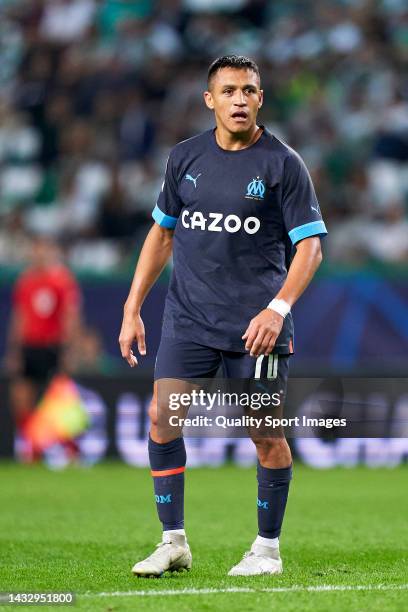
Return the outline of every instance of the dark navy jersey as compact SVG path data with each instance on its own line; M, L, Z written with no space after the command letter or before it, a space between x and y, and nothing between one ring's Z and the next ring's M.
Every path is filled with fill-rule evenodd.
M298 241L311 236L321 236L327 233L308 171L297 153L265 129L259 139L250 147L236 151L224 150L217 144L214 129L175 145L169 157L163 186L153 213L154 220L163 227L174 229L173 250L174 267L166 300L162 334L167 337L190 340L219 349L245 352L244 342L241 338L250 322L276 295L286 279L291 250ZM288 314L275 347L276 352L290 353L293 333L293 318Z

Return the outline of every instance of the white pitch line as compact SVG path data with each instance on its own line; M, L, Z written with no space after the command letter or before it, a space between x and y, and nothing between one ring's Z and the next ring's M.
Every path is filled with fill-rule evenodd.
M122 591L78 594L78 598L84 597L89 598L115 597L146 596L161 596L184 595L202 595L224 593L271 593L304 592L365 591L408 590L408 584L394 585L383 585L324 585L308 586L296 585L288 587L269 587L262 588L240 587L218 588L189 588L174 590L154 590Z

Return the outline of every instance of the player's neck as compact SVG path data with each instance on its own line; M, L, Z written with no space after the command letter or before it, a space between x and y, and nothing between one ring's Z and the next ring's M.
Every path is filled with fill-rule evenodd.
M236 134L232 133L217 126L215 130L215 137L218 145L225 150L238 150L250 147L252 145L259 139L263 132L263 128L255 125L247 132Z

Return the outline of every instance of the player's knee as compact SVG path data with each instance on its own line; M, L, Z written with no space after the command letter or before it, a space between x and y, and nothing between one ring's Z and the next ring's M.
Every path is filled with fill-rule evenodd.
M154 442L161 444L165 444L182 435L182 433L180 429L166 427L166 420L163 416L163 410L168 408L168 403L161 406L157 399L157 395L154 394L148 409L148 413L150 420L150 436ZM161 414L160 425L158 415Z
M150 420L152 426L156 427L158 422L158 420L157 413L158 415L157 403L156 399L153 397L151 401L148 409L148 413Z
M34 408L35 402L35 389L32 383L20 378L12 382L10 386L10 397L13 409L19 412L20 414L24 412L30 412Z
M277 437L261 437L252 439L256 447L258 458L261 464L264 464L271 461L276 462L280 462L281 460L284 462L288 461L290 457L290 450L285 438Z
M256 447L257 451L262 453L275 450L281 447L282 439L275 437L262 437L256 438L256 436L253 440Z

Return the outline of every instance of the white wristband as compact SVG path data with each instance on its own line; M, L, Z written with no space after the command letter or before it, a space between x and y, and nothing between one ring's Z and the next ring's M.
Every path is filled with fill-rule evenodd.
M278 299L274 298L268 305L267 308L272 310L276 312L282 316L284 318L290 313L291 309L290 305L284 300L282 299Z

